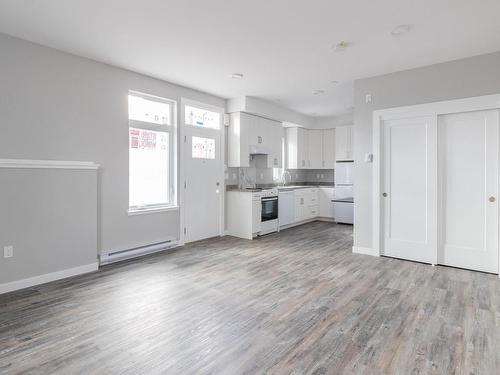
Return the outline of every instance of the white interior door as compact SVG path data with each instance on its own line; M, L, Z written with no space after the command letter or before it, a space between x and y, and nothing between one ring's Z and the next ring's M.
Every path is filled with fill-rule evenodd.
M184 235L185 243L222 235L222 229L223 174L221 144L221 129L202 128L198 126L184 125L183 133L184 139L184 153L183 157L184 177Z
M422 117L417 118L383 121L383 139L384 145L383 152L384 174L382 196L384 231L383 253L388 256L435 264L437 260L437 124L436 117Z
M439 263L452 266L488 272L498 273L498 136L498 110L490 110L446 115L440 116L438 121L440 158L439 157L440 181L440 220L441 224L439 254Z

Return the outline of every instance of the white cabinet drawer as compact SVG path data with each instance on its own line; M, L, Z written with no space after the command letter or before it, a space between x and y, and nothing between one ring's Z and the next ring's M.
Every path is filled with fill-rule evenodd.
M309 207L309 218L314 218L319 216L319 207L318 205L314 205Z

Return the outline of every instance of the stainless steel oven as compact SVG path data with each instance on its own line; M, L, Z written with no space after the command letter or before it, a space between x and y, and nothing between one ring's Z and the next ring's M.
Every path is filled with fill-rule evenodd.
M271 196L267 197L262 197L261 200L261 204L262 208L261 213L261 222L264 222L278 219L278 196Z

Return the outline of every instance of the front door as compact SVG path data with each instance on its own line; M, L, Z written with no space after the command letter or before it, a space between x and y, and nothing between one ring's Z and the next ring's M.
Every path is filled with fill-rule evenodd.
M498 170L499 166L498 155L498 110L472 112L451 114L440 116L438 120L440 157L439 156L440 194L440 229L439 263L452 266L494 273L498 273Z
M222 110L209 110L201 106L185 105L184 109L183 140L184 144L183 151L183 173L184 179L183 183L184 193L183 201L184 205L184 226L183 230L185 242L191 242L222 235L222 227L223 172L221 147L222 119Z

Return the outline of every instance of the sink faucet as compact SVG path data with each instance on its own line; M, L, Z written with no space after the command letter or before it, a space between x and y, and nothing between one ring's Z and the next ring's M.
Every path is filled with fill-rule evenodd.
M284 170L282 174L282 185L285 186L286 184L286 175L287 177L287 174L290 179L290 183L292 178L290 172L286 170Z

